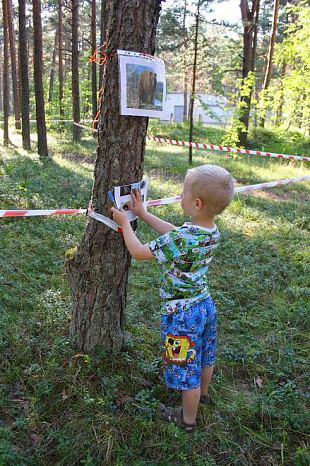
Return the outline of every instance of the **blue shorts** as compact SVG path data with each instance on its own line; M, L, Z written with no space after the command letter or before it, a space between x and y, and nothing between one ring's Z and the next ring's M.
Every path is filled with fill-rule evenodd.
M201 368L214 365L215 361L216 345L216 307L210 295L209 297L195 304L186 311L181 311L161 316L161 337L162 335L164 366L164 378L167 386L174 389L181 390L190 390L200 386L200 382Z

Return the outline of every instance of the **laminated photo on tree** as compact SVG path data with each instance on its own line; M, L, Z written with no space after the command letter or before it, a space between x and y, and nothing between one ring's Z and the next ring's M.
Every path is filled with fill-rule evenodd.
M165 66L163 61L153 56L140 53L121 50L118 50L120 81L120 93L121 115L131 115L138 116L159 117L163 115L163 106L166 96L166 87Z

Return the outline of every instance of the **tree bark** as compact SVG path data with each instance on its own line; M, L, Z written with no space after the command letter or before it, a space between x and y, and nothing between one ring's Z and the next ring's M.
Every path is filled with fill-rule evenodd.
M18 80L18 76L16 54L16 46L14 26L13 19L12 0L7 0L7 15L9 38L10 47L11 65L12 80L13 94L13 104L15 119L15 129L21 129L20 112L20 102L19 97L20 97Z
M272 29L269 46L266 69L265 73L264 82L262 87L262 91L266 91L268 88L270 83L273 65L273 58L275 41L277 29L278 19L278 15L280 0L274 0L273 18ZM264 113L261 119L260 124L261 127L264 127L265 123L265 115L266 111L264 109Z
M106 40L107 18L107 0L101 0L101 8L100 29L100 46L104 45L104 44ZM101 89L102 84L103 68L103 66L99 66L99 86Z
M275 126L277 127L281 125L282 123L283 112L284 98L283 85L283 81L285 77L286 74L287 64L286 62L283 62L281 69L280 85L280 89L279 102L278 107L276 111L276 117Z
M51 102L53 101L54 86L55 76L56 60L58 41L58 28L57 26L55 37L53 50L52 55L52 60L50 73L49 92L49 96L48 101Z
M189 108L189 122L190 128L189 137L189 141L192 142L193 134L193 120L194 102L195 98L196 80L197 63L198 45L199 22L200 4L200 0L198 2L196 16L195 32L194 53L194 61L193 65L192 86L190 97ZM189 164L192 165L192 145L189 148Z
M183 109L183 122L186 122L188 118L187 115L187 97L188 93L187 78L188 80L187 73L186 58L186 54L184 51L183 55L184 79L183 81L184 85L184 89L183 104L184 102ZM184 3L183 24L183 36L187 35L186 29L186 25L187 5L187 0L185 0Z
M63 91L64 81L63 58L63 4L63 0L59 0L58 3L58 66L59 88L59 113L61 117L64 116L63 101Z
M79 60L78 37L79 13L79 0L72 0L72 65L72 91L73 113L73 121L79 123L80 121L80 101L79 78ZM73 141L80 141L81 137L81 128L73 124Z
M2 55L3 51L2 47L2 43L0 43L0 112L3 112L3 57Z
M95 119L97 112L97 67L95 62L93 60L92 65L92 81L91 79L92 85L92 111L93 119ZM92 55L93 55L96 49L96 0L92 0L92 4L91 25L91 35L92 51ZM94 126L95 128L97 127L96 122Z
M19 53L20 67L19 65L20 72L21 94L21 103L22 125L22 142L24 150L30 150L31 148L30 132L29 109L29 83L28 60L28 45L26 23L26 0L19 0Z
M242 78L242 85L244 85L250 72L254 72L255 68L257 36L257 26L259 11L260 0L252 0L252 7L250 11L248 4L248 0L241 0L240 6L241 10L243 26L244 26L243 39L243 55ZM241 124L243 128L239 129L238 134L240 145L245 146L247 145L247 141L249 122L251 103L252 87L246 95L241 95L240 99L243 104L241 114L239 118Z
M8 121L10 108L9 99L9 50L8 27L7 4L7 0L2 0L3 18L3 107L4 125L3 142L4 146L8 146L9 142L9 138Z
M67 262L67 271L72 291L74 307L70 333L75 340L78 349L89 352L102 345L107 351L122 349L124 341L125 311L128 275L130 263L130 256L125 246L122 235L90 218L83 238L74 257ZM108 59L104 67L103 82L104 93L98 127L98 139L99 143L95 165L94 180L91 203L93 209L109 217L107 192L115 186L131 183L142 179L145 147L145 140L148 122L148 117L120 116L118 58L114 55ZM153 54L155 49L155 36L160 10L160 0L117 0L109 2L108 13L107 44L109 50L123 49Z
M20 98L18 79L16 52L15 34L13 21L12 0L7 0L7 4L8 26L10 47L11 63L12 80L13 90L13 103L15 119L15 129L21 129L20 112L20 101L19 96Z
M37 135L38 135L38 154L43 158L48 157L47 136L46 132L45 111L43 81L43 63L42 40L41 4L41 0L33 0L33 17L34 39L34 81L35 87L36 109Z

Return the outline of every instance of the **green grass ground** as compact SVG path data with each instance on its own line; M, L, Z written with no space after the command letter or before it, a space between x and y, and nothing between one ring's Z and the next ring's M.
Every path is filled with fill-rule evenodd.
M130 273L127 313L127 348L122 354L107 354L104 349L91 356L76 353L69 345L68 328L71 310L70 294L64 271L65 252L79 242L86 224L85 216L68 216L48 218L1 219L0 227L0 465L132 465L136 466L225 465L308 465L310 460L308 441L306 401L309 382L307 370L309 309L309 181L236 197L217 223L222 233L222 243L211 266L210 287L218 308L219 321L218 362L211 389L213 405L200 407L197 432L190 436L173 425L163 423L156 414L158 402L179 403L179 396L167 390L162 382L159 352L159 277L157 264L133 261ZM0 209L17 208L37 208L86 207L91 193L95 141L85 133L82 144L71 144L69 131L51 131L50 144L52 160L41 163L35 152L28 154L21 150L20 136L14 139L15 146L0 150ZM255 157L220 155L194 149L194 165L213 163L228 168L240 185L310 174L310 167L304 163ZM150 198L180 194L183 177L188 167L186 148L147 143L145 172L150 178ZM152 209L160 216L179 225L184 221L179 204ZM154 233L141 223L138 236L145 242L154 237ZM279 144L293 154L295 145L282 139ZM205 140L210 129L203 129L196 141ZM220 142L221 135L212 129L214 140L209 142ZM186 140L186 133L179 128L167 128L178 132ZM279 150L271 137L274 151ZM165 136L166 127L159 130Z

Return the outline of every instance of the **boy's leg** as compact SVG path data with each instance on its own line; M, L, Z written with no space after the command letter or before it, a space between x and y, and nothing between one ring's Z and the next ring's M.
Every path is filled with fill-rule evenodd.
M217 327L216 318L216 310L215 306L211 297L209 297L206 308L208 317L206 323L203 334L202 361L202 366L200 379L201 389L201 397L207 397L208 393L209 386L212 378L214 367L216 352L216 325Z
M184 423L189 424L193 424L196 422L196 418L200 399L200 387L190 390L184 390L182 391L183 413L183 419Z
M213 373L214 368L213 364L212 366L207 366L202 368L201 375L201 396L205 396L208 395L208 391L209 385L211 381Z

